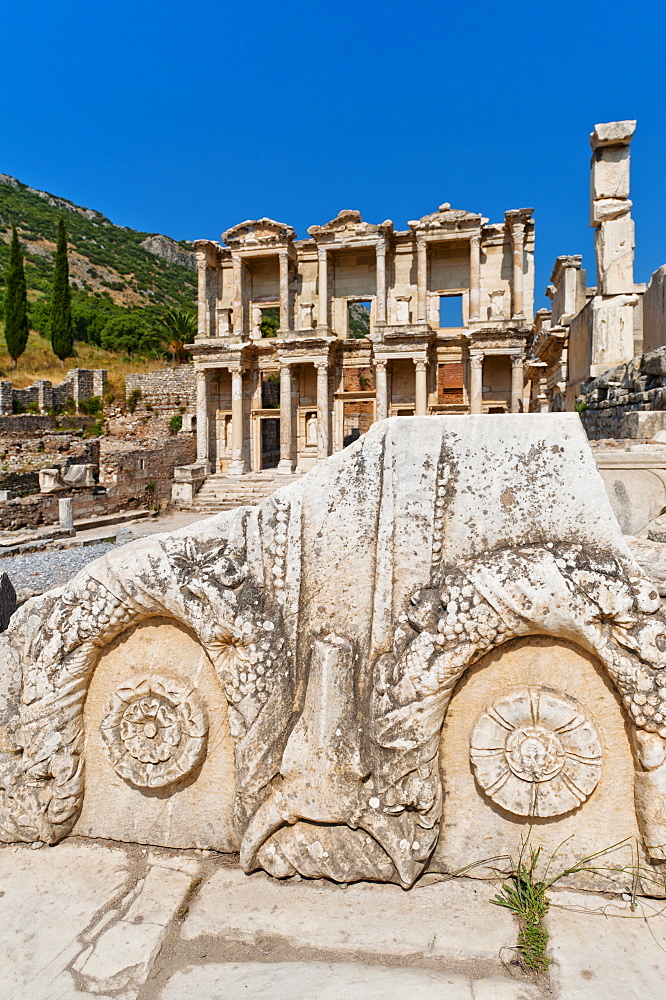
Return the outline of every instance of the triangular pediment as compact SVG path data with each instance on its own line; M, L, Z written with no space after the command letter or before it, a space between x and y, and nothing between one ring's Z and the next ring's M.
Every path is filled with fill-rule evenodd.
M259 245L271 245L284 244L294 239L296 235L295 230L289 225L267 218L263 218L256 220L248 220L229 229L222 234L223 241L229 246L238 245L248 246Z

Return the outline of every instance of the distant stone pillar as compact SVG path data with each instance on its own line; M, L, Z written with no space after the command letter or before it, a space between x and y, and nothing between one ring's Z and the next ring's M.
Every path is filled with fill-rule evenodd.
M293 473L292 454L292 398L291 371L289 365L283 362L280 371L280 459L277 470L280 475L289 475Z
M523 366L523 357L516 355L511 358L512 369L511 376L511 412L516 413L521 412L524 385Z
M236 476L241 475L246 471L244 453L244 426L243 371L240 366L230 367L232 386L232 457L229 467L229 475Z
M196 423L197 457L198 462L208 462L209 454L208 425L208 380L206 370L198 369L196 375L197 386Z
M319 332L326 332L328 328L328 261L326 248L322 247L318 247L318 324Z
M470 414L483 414L483 367L484 357L482 353L470 354L470 370L471 374L470 383Z
M375 368L376 404L376 420L382 420L388 418L388 398L387 375L387 361L375 361Z
M473 235L470 239L470 275L469 298L469 321L475 322L480 320L480 251L481 239L480 235Z
M595 249L597 264L597 295L630 294L634 293L634 249L635 241L634 224L631 217L630 182L630 145L636 125L636 121L620 121L596 125L591 137L592 154L591 173L591 224L595 231ZM615 351L612 358L621 356L622 352Z
M206 253L196 252L196 260L198 276L198 316L197 337L208 337L208 269Z
M316 363L317 373L317 456L320 461L329 455L329 386L328 361Z
M286 332L292 329L290 304L289 283L289 256L287 252L279 252L279 279L280 301L280 330Z
M427 245L425 239L418 236L416 241L417 251L417 323L427 323Z
M59 527L71 530L73 529L73 502L72 498L64 498L59 500Z
M376 247L376 299L377 303L376 312L376 322L382 324L386 324L386 248L387 250L386 238L383 236L377 240Z
M524 319L523 290L524 246L525 232L525 227L523 223L515 223L512 229L513 263L513 296L512 319Z
M242 258L237 254L232 254L233 276L233 334L242 338L244 334L244 266Z
M424 360L415 360L415 415L420 416L427 415L427 362Z

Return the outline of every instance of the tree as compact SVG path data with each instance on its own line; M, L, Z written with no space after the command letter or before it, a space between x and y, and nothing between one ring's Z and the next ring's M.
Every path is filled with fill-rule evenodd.
M8 351L14 361L14 366L16 369L18 360L24 351L27 343L29 328L26 285L23 258L20 248L16 226L13 226L9 257L5 275L4 309L5 331L5 337Z
M73 328L71 306L71 293L69 283L67 248L67 238L64 222L61 218L58 225L58 233L54 268L53 291L51 305L51 342L53 351L62 362L73 354Z
M188 355L184 345L193 340L197 332L197 317L194 312L183 309L171 308L157 320L165 336L166 345L177 363L182 363L188 361Z
M101 345L104 349L124 353L131 357L134 353L149 352L159 345L160 339L155 333L149 330L140 314L136 313L124 313L111 318L104 328L101 335Z

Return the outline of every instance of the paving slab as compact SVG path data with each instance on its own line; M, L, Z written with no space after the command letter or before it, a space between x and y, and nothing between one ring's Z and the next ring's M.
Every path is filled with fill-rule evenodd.
M238 869L220 869L199 889L183 927L183 938L188 941L203 935L220 935L229 939L251 943L268 936L292 947L307 947L346 956L355 955L416 956L446 959L452 962L485 961L501 969L499 953L503 947L514 945L517 931L512 915L488 902L493 890L488 884L472 879L458 879L412 888L408 893L393 884L359 883L343 888L318 881L301 880L277 881L262 873L246 876Z
M539 1000L545 995L535 987L516 983L506 978L493 977L475 981L461 976L420 969L391 968L349 963L320 963L284 962L280 963L213 963L201 966L190 966L174 975L160 994L160 1000L290 1000L402 1000L417 996L426 1000Z
M666 995L666 903L662 900L639 899L636 909L632 911L631 902L616 898L606 898L590 893L560 890L552 893L552 906L545 920L550 934L549 952L553 962L550 976L556 996L566 1000L662 1000Z

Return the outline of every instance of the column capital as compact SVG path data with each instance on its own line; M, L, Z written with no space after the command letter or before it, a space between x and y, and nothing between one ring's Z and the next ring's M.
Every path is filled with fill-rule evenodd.
M417 371L425 371L427 367L427 361L422 359L414 359L415 367Z
M385 254L387 250L387 239L385 234L380 233L377 237L376 244L376 252L379 254Z
M205 382L207 379L207 370L201 368L196 370L196 377L198 382Z
M484 359L484 353L470 353L470 364L472 368L476 368L478 369L482 368Z
M524 223L520 222L516 222L512 227L512 237L514 244L520 244L524 242L525 234L525 227Z
M278 253L278 257L281 263L288 263L289 259L289 254L287 250L280 250Z
M416 235L416 242L417 250L422 251L426 249L427 242L424 235Z
M387 367L388 361L383 359L375 359L373 362L376 368L385 370Z
M327 247L317 245L317 255L319 261L326 261L327 257Z
M228 365L228 369L232 375L241 376L245 370L244 366L240 363L234 363Z
M329 363L328 359L318 359L314 361L315 368L317 368L318 372L323 371L321 370L328 372L329 367Z
M470 246L475 249L479 249L481 244L481 233L475 233L470 236Z
M513 368L523 367L524 361L522 354L520 355L511 355L511 363Z

